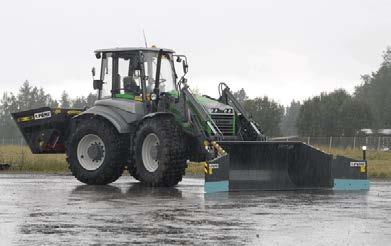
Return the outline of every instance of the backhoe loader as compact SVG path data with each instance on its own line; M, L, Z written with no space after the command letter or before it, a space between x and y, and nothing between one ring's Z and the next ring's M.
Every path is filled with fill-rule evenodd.
M187 82L188 65L186 56L176 54L172 49L154 48L125 48L101 49L94 52L101 65L99 73L93 68L93 88L97 91L98 99L93 107L86 109L39 108L12 114L32 152L36 154L65 153L72 174L81 182L92 185L104 185L116 181L126 169L136 179L148 186L175 186L182 180L188 161L201 162L205 172L205 192L245 190L336 189L368 189L367 164L366 160L354 160L340 156L334 157L302 142L269 142L258 124L235 98L230 89L224 82L218 85L219 97L215 98L193 94ZM178 76L176 67L182 68L182 76Z

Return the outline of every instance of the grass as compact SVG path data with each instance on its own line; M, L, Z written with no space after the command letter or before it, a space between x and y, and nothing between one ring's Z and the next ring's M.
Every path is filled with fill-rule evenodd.
M33 172L56 173L64 173L69 172L67 163L64 154L54 154L46 155L32 154L29 148L25 146L5 145L0 147L0 163L7 163L12 165L10 171Z
M186 174L195 175L203 175L204 173L204 163L199 163L192 162L188 163L188 166L186 170Z
M25 146L8 145L0 146L0 163L4 163L11 164L10 172L26 172L49 173L70 173L64 154L32 154L29 148ZM199 163L189 163L186 173L192 175L200 175L204 173L203 165Z
M368 163L368 176L371 178L378 178L382 179L387 178L391 178L391 153L389 150L388 152L382 151L368 150L366 156ZM363 154L362 150L358 149L349 149L331 148L329 153L336 155L341 155L360 160L363 158ZM316 146L327 153L330 148L323 146Z
M0 147L0 163L6 163L11 164L11 171L16 172L31 172L54 173L69 173L68 165L65 160L65 155L61 154L36 155L31 153L30 148L23 146L5 145ZM391 152L367 151L368 169L368 174L370 178L391 178ZM362 151L357 149L346 149L332 148L329 152L335 155L342 155L357 159L362 159ZM203 163L189 163L186 173L193 175L203 175L204 172ZM326 152L329 151L328 147L316 146Z

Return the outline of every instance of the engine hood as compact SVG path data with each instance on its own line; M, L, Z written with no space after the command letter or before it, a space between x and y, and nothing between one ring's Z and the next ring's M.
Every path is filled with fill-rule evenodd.
M233 113L233 107L230 106L219 102L216 100L214 100L211 98L203 96L195 96L196 101L201 105L210 113Z

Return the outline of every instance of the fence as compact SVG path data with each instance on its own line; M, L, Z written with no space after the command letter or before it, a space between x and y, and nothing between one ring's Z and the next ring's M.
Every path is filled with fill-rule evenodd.
M359 149L363 146L367 146L367 149L381 151L390 151L391 147L391 137L377 136L372 137L287 137L269 138L268 141L297 141L304 142L311 145L320 146L328 146L330 150L331 148L335 148L348 149L346 148L355 149Z
M331 148L335 148L348 149L346 148L354 149L358 149L365 145L367 149L381 151L391 151L391 137L380 137L287 137L269 138L268 141L297 141L304 142L311 145L320 146L328 146L331 150ZM22 137L8 138L0 138L0 145L12 145L23 146L27 145L25 141Z

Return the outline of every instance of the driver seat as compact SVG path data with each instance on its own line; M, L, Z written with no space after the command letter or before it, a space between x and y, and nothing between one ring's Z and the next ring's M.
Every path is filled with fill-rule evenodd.
M124 90L126 93L131 92L138 94L141 92L140 88L137 84L135 80L132 76L125 76L123 79Z

